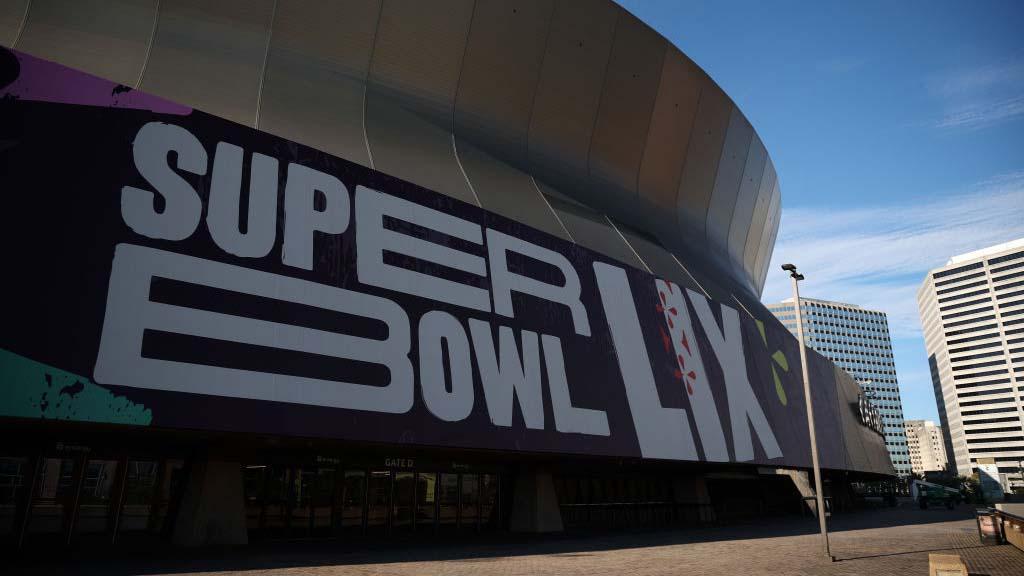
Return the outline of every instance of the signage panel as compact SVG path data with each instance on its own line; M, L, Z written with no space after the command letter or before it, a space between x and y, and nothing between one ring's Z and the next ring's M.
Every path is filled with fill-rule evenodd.
M763 319L480 208L312 149L19 53L5 52L0 107L0 162L5 188L1 233L8 253L0 361L0 416L123 423L132 425L314 436L415 445L795 466L809 466L807 435L795 340L765 310ZM884 454L884 442L864 425L853 431L843 421L861 420L862 408L833 372L830 362L811 354L813 385L821 390L818 434L831 439L822 460L840 468L891 473L871 451Z

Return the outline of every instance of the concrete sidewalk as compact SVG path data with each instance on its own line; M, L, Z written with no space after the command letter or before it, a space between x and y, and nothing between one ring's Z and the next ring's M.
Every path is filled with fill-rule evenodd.
M928 574L928 552L960 553L973 575L1024 576L1024 552L1010 546L980 546L971 508L965 506L955 511L903 507L838 516L832 527L832 552L840 559L833 564L823 559L813 519L770 519L748 524L681 531L609 534L598 536L516 539L508 537L501 541L432 546L422 542L345 549L336 543L293 543L256 546L226 551L181 552L147 556L80 558L76 561L44 562L23 568L27 573L192 575L233 573L271 576L304 574L322 576L442 574L461 575L496 574L523 575L546 574L558 575L629 574L662 575L836 575L903 576Z

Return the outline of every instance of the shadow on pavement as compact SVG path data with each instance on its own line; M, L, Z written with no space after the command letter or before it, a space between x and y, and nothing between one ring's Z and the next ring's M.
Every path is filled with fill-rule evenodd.
M817 534L817 524L813 517L760 518L749 522L689 529L635 532L608 532L562 535L525 535L503 534L492 537L455 541L432 538L398 539L382 542L297 541L289 542L259 542L246 547L190 549L127 547L75 550L58 557L50 552L27 552L15 562L35 574L94 574L108 576L135 574L144 575L279 569L327 566L346 566L429 561L482 562L517 556L544 555L567 557L585 557L603 551L733 540L747 540ZM955 510L935 509L921 510L905 506L837 515L830 524L830 531L840 533L846 531L966 520L973 517L973 509L965 506ZM922 550L896 553L910 554L935 550ZM847 561L859 558L842 558Z
M913 550L879 554L850 557L837 558L835 562L839 562L898 556L923 553L952 552L976 548L986 548L986 545L980 544L979 545L966 547L952 547L938 548L919 550Z

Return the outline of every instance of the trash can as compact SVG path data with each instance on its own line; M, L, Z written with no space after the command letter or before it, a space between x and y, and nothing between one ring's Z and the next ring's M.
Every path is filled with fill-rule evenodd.
M976 515L977 525L980 542L984 545L993 545L1002 544L1002 536L1000 526L1000 522L995 512L990 509L976 509Z

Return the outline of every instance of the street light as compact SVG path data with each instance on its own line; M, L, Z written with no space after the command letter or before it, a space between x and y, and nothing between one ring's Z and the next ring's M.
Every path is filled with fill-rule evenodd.
M783 264L782 269L790 274L792 281L794 302L796 313L796 320L805 400L810 441L813 471L816 489L816 511L820 527L825 555L831 560L836 560L831 556L826 523L823 490L816 438L812 399L811 394L805 345L798 282L804 280L804 276L798 273L795 264Z

